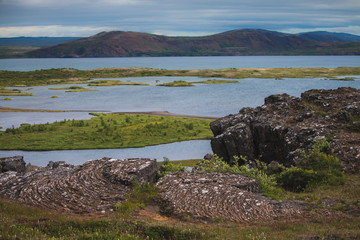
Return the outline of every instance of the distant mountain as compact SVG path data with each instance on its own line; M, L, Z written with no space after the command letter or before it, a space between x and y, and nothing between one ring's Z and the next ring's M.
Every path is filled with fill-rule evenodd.
M62 43L79 39L81 37L16 37L14 38L0 38L0 46L39 46L39 47L55 45Z
M343 33L330 32L324 31L314 31L316 32L312 32L302 33L296 34L297 36L311 40L313 40L321 42L329 42L327 43L334 42L349 42L360 41L360 36L355 35L351 34Z
M59 44L54 46L46 47L30 52L25 56L30 57L93 57L119 57L142 56L197 56L238 55L307 55L334 54L338 55L349 54L360 54L360 43L355 42L350 44L346 42L323 40L325 41L317 41L292 34L288 34L258 29L245 29L241 30L235 30L208 36L196 37L170 37L145 33L116 31L108 32L102 32L93 36Z

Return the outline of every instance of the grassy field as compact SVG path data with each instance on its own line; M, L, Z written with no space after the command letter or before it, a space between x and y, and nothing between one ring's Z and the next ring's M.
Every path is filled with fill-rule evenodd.
M209 125L210 120L143 115L105 114L101 114L89 120L66 120L49 124L40 124L36 125L24 124L19 128L11 129L7 129L0 134L0 149L7 150L55 150L78 149L90 149L119 148L140 147L188 140L203 139L210 139L212 136Z
M360 75L360 67L339 67L337 68L238 68L216 69L186 70L174 70L143 68L107 68L88 70L81 70L65 68L30 71L0 71L0 87L19 86L34 86L45 85L62 84L89 83L88 80L95 78L117 78L134 77L157 76L197 76L207 78L230 78L234 79L253 78L293 78L322 77L331 78L337 76L343 76Z

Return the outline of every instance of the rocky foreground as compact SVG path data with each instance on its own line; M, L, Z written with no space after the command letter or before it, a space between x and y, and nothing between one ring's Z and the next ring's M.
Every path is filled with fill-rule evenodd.
M98 160L89 161L80 166L75 166L61 162L51 162L45 167L38 168L26 167L22 157L1 159L0 188L0 196L28 204L72 213L87 214L104 214L112 212L115 204L126 200L126 194L132 189L134 181L143 184L151 182L155 183L159 167L154 159L113 159L105 158ZM218 219L242 222L270 220L300 216L304 211L304 204L289 201L283 202L274 201L262 196L259 192L259 180L233 174L221 173L207 173L175 172L161 178L156 184L159 189L159 197L158 202L161 212L168 215L182 217L189 216L194 219Z
M234 160L233 156L246 156L249 160L258 159L267 163L276 161L287 166L295 164L301 150L309 150L314 143L314 139L325 138L331 142L336 155L344 165L344 170L349 173L358 173L360 169L360 90L352 88L341 88L334 90L312 90L302 93L300 98L295 97L285 94L268 96L265 100L265 104L256 108L244 108L237 114L224 117L211 123L211 129L215 137L211 142L213 152L230 163Z

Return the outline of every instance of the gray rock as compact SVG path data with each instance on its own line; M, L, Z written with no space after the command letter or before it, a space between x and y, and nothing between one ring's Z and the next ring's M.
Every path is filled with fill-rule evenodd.
M286 94L267 96L264 105L256 108L242 108L237 115L231 115L218 119L210 124L214 137L211 143L213 152L229 163L233 163L233 156L245 156L250 160L257 159L269 163L276 161L287 166L294 164L299 155L299 150L310 150L315 139L324 138L330 135L333 136L332 145L338 158L343 162L345 171L352 173L360 171L360 120L360 90L352 88L340 88L335 90L312 90L302 93L300 98L293 97Z
M23 156L16 156L12 157L0 158L0 174L1 172L14 171L20 173L24 173L26 168L25 165L26 165L24 159L23 161Z

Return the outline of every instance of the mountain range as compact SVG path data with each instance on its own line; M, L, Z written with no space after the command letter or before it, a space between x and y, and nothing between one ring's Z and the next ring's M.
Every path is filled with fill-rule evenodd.
M146 56L216 56L220 55L224 56L245 55L360 55L360 36L342 33L318 32L312 32L296 34L288 34L272 31L257 29L240 29L207 36L195 37L172 37L145 33L117 31L107 32L102 32L93 36L64 42L53 46L48 46L26 53L25 57L53 58L80 57L123 57Z

